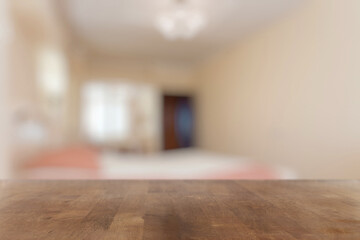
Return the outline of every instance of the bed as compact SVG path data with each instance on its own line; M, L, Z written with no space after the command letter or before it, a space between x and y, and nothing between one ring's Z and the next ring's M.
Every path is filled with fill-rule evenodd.
M27 179L225 179L291 179L296 178L296 174L290 169L279 166L272 166L256 163L247 158L226 155L198 149L194 148L161 152L154 154L146 154L122 153L111 151L103 151L90 148L80 147L75 147L44 153L28 164L18 173L18 178Z

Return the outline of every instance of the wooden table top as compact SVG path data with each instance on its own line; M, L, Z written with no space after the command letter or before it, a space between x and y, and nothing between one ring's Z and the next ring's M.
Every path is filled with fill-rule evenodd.
M97 239L147 239L151 240L202 239L226 240L235 239L274 239L278 240L309 239L360 239L360 181L1 181L0 186L0 240L43 239Z

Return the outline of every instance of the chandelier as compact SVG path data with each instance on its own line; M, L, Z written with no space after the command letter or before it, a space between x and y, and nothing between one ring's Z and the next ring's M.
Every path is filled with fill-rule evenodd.
M155 24L157 28L162 34L166 38L170 40L181 39L190 39L194 37L206 24L206 20L202 12L198 10L193 8L186 2L184 0L180 1L178 0L172 4L169 8L159 14L156 19Z

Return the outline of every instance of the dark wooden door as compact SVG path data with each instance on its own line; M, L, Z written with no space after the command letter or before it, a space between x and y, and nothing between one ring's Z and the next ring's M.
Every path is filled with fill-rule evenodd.
M192 98L187 96L169 96L165 95L163 98L163 145L165 150L184 148L193 146L194 142L194 123L193 102Z

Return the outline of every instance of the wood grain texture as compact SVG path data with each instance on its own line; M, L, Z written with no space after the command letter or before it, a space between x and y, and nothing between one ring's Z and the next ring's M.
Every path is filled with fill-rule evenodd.
M119 239L144 240L211 239L217 240L244 239L271 239L282 240L305 239L309 240L322 239L360 239L360 181L355 181L1 181L0 186L0 240L43 239Z

